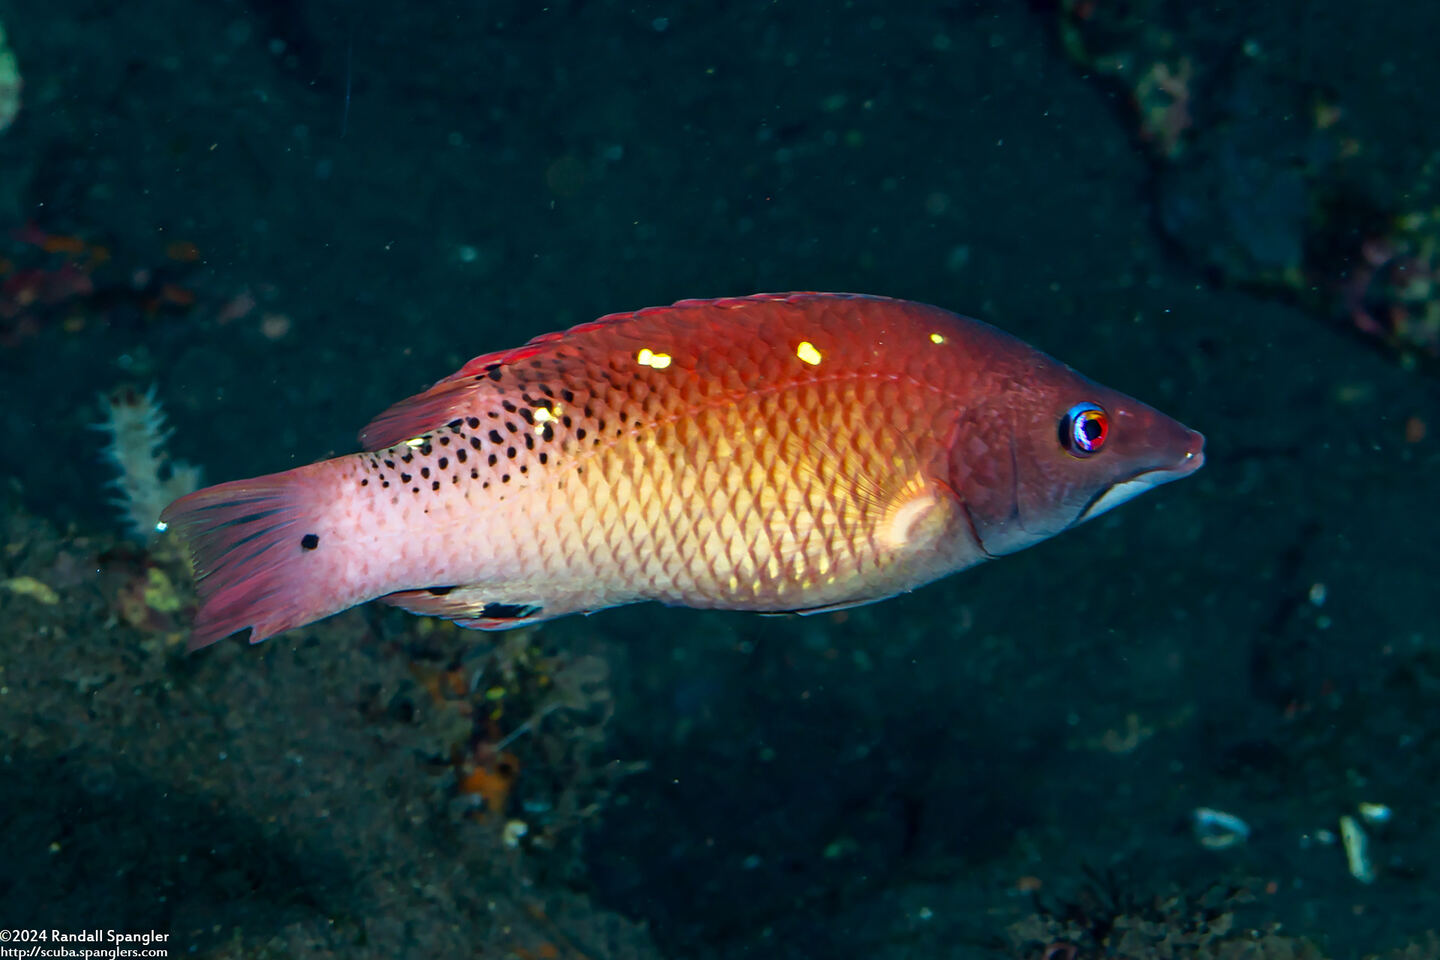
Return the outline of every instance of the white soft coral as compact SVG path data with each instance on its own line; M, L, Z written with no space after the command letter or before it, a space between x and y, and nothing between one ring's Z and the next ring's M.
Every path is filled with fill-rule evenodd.
M174 500L199 488L201 481L201 468L182 461L172 460L164 447L172 432L168 427L153 385L143 393L131 388L122 388L100 398L106 419L93 426L110 437L103 454L119 470L119 475L107 484L119 492L111 501L120 511L130 536L148 544L163 530L159 518L164 507Z

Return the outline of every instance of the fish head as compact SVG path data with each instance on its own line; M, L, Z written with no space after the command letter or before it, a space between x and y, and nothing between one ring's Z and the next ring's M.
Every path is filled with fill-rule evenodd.
M975 539L989 556L1013 553L1099 515L1152 488L1190 474L1204 463L1204 436L1132 397L1100 385L1045 355L1033 353L1010 365L975 408L963 412L955 430L950 449L950 481L963 505Z

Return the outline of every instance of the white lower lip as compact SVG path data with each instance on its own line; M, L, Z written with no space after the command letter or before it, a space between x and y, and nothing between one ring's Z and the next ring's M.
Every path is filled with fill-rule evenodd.
M1131 479L1114 484L1079 517L1076 523L1080 523L1102 514L1155 487L1190 474L1204 464L1203 452L1186 453L1184 459L1174 468L1149 471Z
M1084 522L1106 512L1173 477L1168 473L1157 479L1154 471L1127 481L1120 482L1112 486L1100 497L1092 503L1076 522Z

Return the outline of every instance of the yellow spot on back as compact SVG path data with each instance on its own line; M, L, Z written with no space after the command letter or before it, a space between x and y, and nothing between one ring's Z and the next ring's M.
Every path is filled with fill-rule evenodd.
M930 340L937 345L945 343L945 337L939 333L930 333Z
M413 448L417 448L424 445L429 440L428 436L422 436L408 439L404 441L405 445Z
M657 369L665 369L672 363L672 357L667 354L655 352L648 348L642 348L637 355L637 362L644 366L648 366Z
M808 341L801 341L796 348L796 354L799 359L804 362L811 365L818 365L823 359L821 353L813 344Z

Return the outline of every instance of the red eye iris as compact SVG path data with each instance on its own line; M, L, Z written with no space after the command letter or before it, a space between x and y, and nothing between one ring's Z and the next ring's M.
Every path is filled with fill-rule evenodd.
M1061 423L1061 442L1067 451L1077 457L1087 457L1099 452L1105 444L1109 427L1108 416L1104 409L1092 403L1083 402L1075 405L1067 412Z

